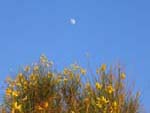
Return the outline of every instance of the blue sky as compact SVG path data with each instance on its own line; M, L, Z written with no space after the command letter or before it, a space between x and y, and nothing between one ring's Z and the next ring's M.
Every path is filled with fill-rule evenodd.
M141 90L142 94L141 100L148 111L150 106L149 100L150 102L149 94L150 96L150 75L149 67L150 65L150 44L149 46L150 38L150 20L150 14L149 16L150 8L149 6L150 2L149 0L127 0L123 1L117 0L43 0L1 0L0 3L0 72L0 79L2 82L9 73L15 73L19 67L26 64L30 64L33 62L38 60L39 56L43 53L47 55L49 59L53 60L59 68L70 64L77 60L81 64L86 65L87 59L86 61L85 53L89 52L90 56L91 65L95 67L102 63L105 63L110 65L119 62L124 66L127 73L127 78L131 81L135 81L136 89ZM72 17L76 19L76 24L72 25L69 21Z

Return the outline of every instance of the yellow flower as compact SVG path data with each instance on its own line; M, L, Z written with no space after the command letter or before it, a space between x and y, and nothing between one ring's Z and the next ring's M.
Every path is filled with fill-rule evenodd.
M71 113L76 113L73 111L71 111Z
M29 79L35 81L36 80L36 76L32 74L29 76Z
M21 83L20 82L16 82L17 87L18 86L21 86Z
M100 68L100 71L104 72L106 69L106 64L102 64Z
M102 104L98 103L95 105L99 108L102 108Z
M13 91L12 94L14 97L18 97L18 95L19 95L17 91Z
M108 100L103 96L99 97L97 97L97 102L101 104L106 104L110 101Z
M86 70L81 68L80 71L82 75L85 75L86 74Z
M48 102L45 102L44 104L44 108L48 108L48 104L49 106Z
M114 87L113 89L112 85L108 85L110 86L107 86L106 90L109 94L113 94L111 93L114 92Z
M48 78L51 78L53 75L53 73L49 72L47 74Z
M7 88L6 91L6 95L9 96L11 95L12 91L10 88Z
M41 55L40 60L41 64L42 62L43 64L48 62L48 61L47 57L43 54L44 55Z
M25 81L23 82L24 86L27 86L28 85L27 81Z
M69 79L65 78L62 80L66 83L68 80Z
M109 111L111 113L113 113L113 109L112 106L110 106Z
M13 108L14 110L18 110L21 111L21 104L19 104L16 102L15 101Z
M113 105L114 109L118 108L117 107L117 102L115 101L114 100Z
M22 78L23 76L22 72L21 74L20 72L18 75L19 78Z
M28 84L29 85L27 81L24 81L23 84L23 88L26 89L27 89Z
M108 100L103 96L102 96L100 101L104 103L105 104L106 104L110 101Z
M40 105L36 107L38 108L36 109L40 110L44 110L43 109Z
M99 90L103 87L102 86L100 83L96 82L95 85L96 89L100 89Z
M120 75L121 79L125 79L126 77L125 73L121 73L121 77Z
M69 73L69 71L66 67L63 72L64 75L68 75Z
M69 77L71 79L73 79L74 75L73 72L70 72Z
M27 96L26 96L21 100L26 101L27 100Z
M33 70L36 71L40 70L39 69L39 66L34 66Z
M99 74L101 73L99 72L104 72L106 69L106 64L102 64L101 67L96 70L96 73Z

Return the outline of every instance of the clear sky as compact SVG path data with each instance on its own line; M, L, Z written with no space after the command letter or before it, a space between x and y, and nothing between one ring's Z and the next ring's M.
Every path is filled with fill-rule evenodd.
M76 60L81 64L86 64L86 60L85 53L90 53L91 59L91 63L93 66L97 66L102 63L111 64L109 65L119 62L124 66L127 73L127 78L131 81L135 81L136 89L141 90L142 94L141 100L147 110L150 108L150 72L149 68L150 64L150 8L150 0L78 0L0 0L0 71L0 79L2 82L8 73L12 73L16 70L21 66L26 64L30 64L33 62L38 60L39 56L43 53L47 55L49 59L54 60L54 61L58 67L62 67L68 65ZM75 24L71 24L70 21L71 18L75 18L76 22Z

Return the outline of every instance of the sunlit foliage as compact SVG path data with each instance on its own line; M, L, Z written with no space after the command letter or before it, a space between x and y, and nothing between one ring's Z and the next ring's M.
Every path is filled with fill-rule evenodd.
M53 62L48 60L44 55L42 55L39 62L31 66L27 66L13 78L9 77L6 79L7 85L5 93L5 102L2 108L2 113L139 113L140 108L139 97L139 93L135 94L129 94L130 91L126 89L125 82L126 74L122 71L120 67L117 68L117 72L112 70L109 70L106 64L102 64L95 72L95 76L90 74L94 79L92 80L88 79L88 74L87 70L76 64L74 64L66 68L59 72L54 69Z

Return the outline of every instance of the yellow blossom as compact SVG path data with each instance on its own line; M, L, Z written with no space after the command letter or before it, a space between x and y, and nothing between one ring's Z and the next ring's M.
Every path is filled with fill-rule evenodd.
M110 101L108 100L103 96L101 98L101 101L105 102L103 103L108 103Z
M18 75L19 78L22 78L23 76L22 72L21 74L20 72Z
M102 64L100 68L100 71L104 72L106 69L106 64Z
M39 104L39 106L37 106L38 111L39 110L43 110L43 106L42 108Z
M69 71L66 67L63 72L64 75L68 75L69 73Z
M18 110L21 111L21 104L19 104L16 102L15 101L13 108L14 110Z
M18 95L19 95L17 91L13 91L12 94L14 97L18 97Z
M121 73L121 76L120 74L121 79L125 79L126 77L125 73Z
M47 103L49 102L45 102L44 104L44 108L47 108L49 104Z
M106 104L110 101L108 100L103 96L99 97L97 97L97 99L98 103L105 104Z
M32 74L29 76L29 79L35 81L36 80L36 76Z
M99 74L100 72L104 72L106 69L106 64L102 64L101 67L96 70L96 73Z
M68 80L69 79L65 78L62 80L66 83Z
M96 89L100 89L99 90L103 87L102 86L100 83L96 82L95 85Z
M113 113L113 109L112 106L110 106L109 111L111 113Z
M51 78L53 75L53 73L49 72L47 74L48 78Z
M21 78L20 82L24 82L25 80L25 78Z
M21 100L26 101L27 100L27 96L26 96Z
M98 103L95 105L99 108L102 108L102 104Z
M57 78L56 81L56 83L60 83L62 80L62 78Z
M39 69L39 66L35 65L37 66L34 66L33 70L36 71L40 70Z
M71 111L71 113L76 113L73 111Z
M115 101L114 100L113 105L114 109L118 108L117 107L117 102Z
M70 72L69 77L71 79L73 79L74 75L73 72Z
M111 93L114 92L114 87L113 89L112 85L108 85L106 89L106 90L109 94L113 94Z
M28 83L30 82L24 81L22 86L24 86L22 87L26 90L29 84Z
M16 82L16 86L21 86L21 83L20 82Z
M86 74L86 70L84 69L80 69L81 74L84 75Z
M12 91L10 88L7 88L6 90L6 94L7 96L11 95Z
M49 61L48 60L46 56L45 55L41 55L40 60L41 63L45 63Z

